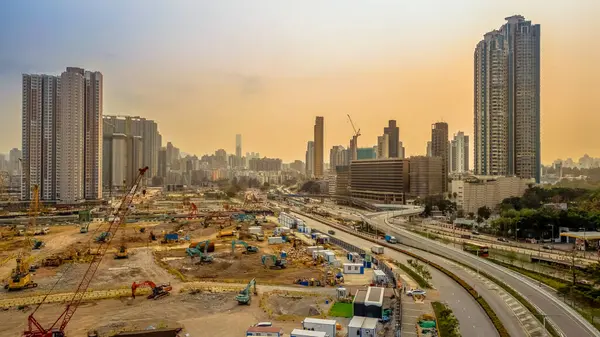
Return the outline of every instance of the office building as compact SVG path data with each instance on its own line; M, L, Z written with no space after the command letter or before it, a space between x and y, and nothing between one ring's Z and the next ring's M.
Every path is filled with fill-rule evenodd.
M306 170L305 168L306 176L310 178L314 176L314 157L315 159L314 150L314 141L310 141L307 143L306 158Z
M331 172L335 172L336 167L339 166L343 166L348 165L349 161L348 154L348 150L346 150L343 146L339 145L337 146L333 146L330 151L330 158L329 162L330 166L330 170Z
M236 134L236 155L238 158L242 158L242 135L240 134Z
M314 128L314 159L313 163L314 167L314 171L313 173L316 178L322 178L324 171L324 118L321 116L317 116Z
M305 170L305 163L300 160L295 160L294 162L290 163L290 169L293 170L298 171L296 172L303 173Z
M22 201L31 199L31 191L35 184L39 189L39 199L44 200L57 200L57 183L59 164L57 138L57 122L59 117L60 101L60 78L56 76L31 74L23 74L22 82L22 154L16 149L11 150L9 157L11 167L13 172L18 171L18 160L22 157L21 196Z
M349 190L352 197L367 199L386 204L391 203L404 203L405 197L405 193L408 192L409 182L409 167L408 160L396 158L388 159L359 160L350 162L350 173Z
M448 124L444 122L437 122L432 125L432 130L431 149L431 153L433 157L438 157L442 158L442 191L447 193L448 189L448 150L449 146L448 135Z
M443 194L442 168L443 162L441 157L414 156L410 158L410 171L409 175L410 179L410 195L413 197L424 198L428 196L439 195Z
M396 120L389 120L388 127L384 127L384 134L388 134L388 154L389 158L398 158L399 156L398 150L399 136L399 129L396 124Z
M451 184L452 193L457 193L456 202L458 208L463 210L467 214L472 212L477 214L477 210L481 207L486 206L493 209L506 198L515 197L521 197L532 183L536 182L533 178L527 179L515 177L495 176L471 176L461 179L454 179Z
M349 196L350 170L350 166L345 166L337 166L335 170L335 194L339 196Z
M474 170L476 174L487 175L515 175L522 178L533 178L539 183L541 171L540 138L540 48L541 32L539 24L533 24L522 16L517 15L506 18L507 22L497 30L486 33L482 41L477 44L474 55L474 122Z
M450 173L464 173L469 171L469 136L465 135L462 131L454 135L450 145L449 162Z
M378 136L377 141L377 159L384 159L389 158L389 134L384 133L382 136Z
M378 158L377 157L377 152L373 147L370 147L366 148L358 148L357 151L357 160L374 159Z

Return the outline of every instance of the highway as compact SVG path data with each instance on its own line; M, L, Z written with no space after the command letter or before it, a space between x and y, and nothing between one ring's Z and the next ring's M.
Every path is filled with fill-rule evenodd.
M381 214L371 218L382 230L387 230L407 244L446 256L476 268L504 282L515 290L537 307L551 321L567 336L600 336L600 332L592 326L580 315L550 292L533 281L519 274L496 265L486 260L465 252L458 248L454 248L433 240L430 240L396 226L390 225L386 219L387 214Z
M460 330L463 336L476 337L484 337L499 336L487 315L475 300L456 282L434 268L430 268L432 278L432 282L440 294L440 300L447 303L454 313L460 323ZM373 245L371 242L344 232L337 230L335 237L367 250ZM311 227L326 232L330 227L320 222L311 219L296 213L296 215L303 220ZM402 263L407 264L407 256L398 252L386 248L385 255ZM510 334L515 337L526 336L517 324L512 324L513 327L506 326Z

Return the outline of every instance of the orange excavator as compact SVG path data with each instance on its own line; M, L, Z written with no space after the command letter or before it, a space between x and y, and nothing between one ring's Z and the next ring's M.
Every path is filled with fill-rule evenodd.
M153 299L155 300L169 295L173 287L169 284L162 284L157 286L154 282L150 281L146 281L139 283L133 282L131 289L132 289L132 297L135 298L135 292L138 287L149 286L152 290L152 294L148 295L147 299Z

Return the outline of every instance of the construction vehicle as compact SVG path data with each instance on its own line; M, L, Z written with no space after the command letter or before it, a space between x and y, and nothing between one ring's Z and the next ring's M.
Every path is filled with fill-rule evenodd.
M172 286L169 284L162 284L157 286L154 282L150 281L145 281L140 283L133 282L131 289L132 289L132 298L136 299L135 298L135 293L136 289L140 287L147 286L152 289L152 293L146 297L149 299L153 299L156 300L163 297L170 295L170 291L172 290Z
M199 242L196 248L187 248L186 251L187 255L191 257L193 260L194 256L197 256L200 258L200 263L208 263L212 262L214 258L210 255L207 253L210 242L209 240ZM201 251L200 247L204 247Z
M117 232L121 224L123 223L133 201L134 196L148 167L139 169L139 173L129 192L124 195L118 208L115 209L113 218L107 230L107 239L96 247L90 264L81 281L75 291L70 301L68 301L65 309L57 318L52 320L52 325L48 327L44 327L34 316L44 302L47 296L43 300L38 303L36 308L32 311L28 317L28 329L23 333L23 337L65 337L65 332L66 328L82 301L109 246L111 239Z
M217 238L221 238L226 237L236 236L237 235L237 231L233 230L222 230L224 231L219 231L217 235Z
M5 289L7 289L10 291L20 290L37 287L37 283L33 282L31 272L32 271L27 263L21 258L16 258L16 267L13 271L9 280L8 284L5 285Z
M45 235L49 233L49 228L47 227L43 227L45 228L39 228L34 231L33 235Z
M238 304L244 304L249 305L251 302L251 294L258 295L256 287L256 280L252 279L243 290L242 290L236 295L236 299L238 302Z
M91 224L87 223L85 223L80 226L80 233L87 233L89 230L89 225Z
M254 240L259 241L261 242L265 240L264 234L260 233L254 233L252 234L251 235L251 236Z
M177 242L179 239L179 234L177 233L170 233L164 235L162 240L161 241L162 244Z
M127 247L123 244L122 244L117 251L114 256L115 259L124 259L128 258L128 252Z
M286 268L287 262L287 260L283 258L279 258L275 255L269 254L271 255L263 255L261 258L262 263L264 267L278 268L282 269Z
M32 249L36 250L40 249L45 245L43 241L35 239L32 242Z
M249 244L244 241L238 240L232 240L231 247L232 245L232 254L235 253L235 246L239 244L240 245L241 245L245 248L245 252L248 253L256 253L259 251L258 247L249 245Z
M98 243L105 243L109 241L110 241L111 237L111 233L109 232L102 232L100 235L95 238L95 241ZM114 223L114 220L113 221Z

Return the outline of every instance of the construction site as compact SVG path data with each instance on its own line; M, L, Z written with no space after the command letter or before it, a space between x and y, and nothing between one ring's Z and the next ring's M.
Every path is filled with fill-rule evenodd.
M257 192L250 192L229 201L214 200L201 191L164 193L159 189L141 189L138 182L121 199L106 207L79 211L75 221L61 224L39 224L40 206L36 197L30 204L26 223L2 227L0 245L0 273L5 289L0 299L0 326L7 336L51 337L68 336L122 336L126 331L144 330L153 331L172 330L175 337L178 332L200 337L200 331L226 336L242 335L250 327L261 321L269 321L285 330L296 328L305 317L327 318L331 305L337 300L347 302L351 291L373 284L373 271L344 274L340 261L345 260L348 253L331 244L322 236L310 232L300 223L291 224ZM340 297L338 289L341 285L349 289Z

